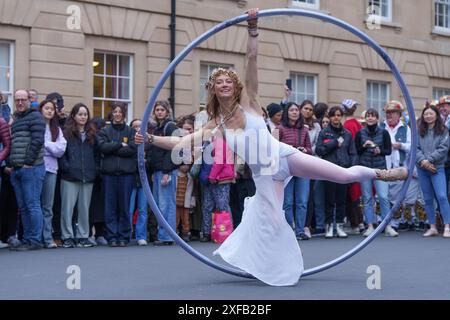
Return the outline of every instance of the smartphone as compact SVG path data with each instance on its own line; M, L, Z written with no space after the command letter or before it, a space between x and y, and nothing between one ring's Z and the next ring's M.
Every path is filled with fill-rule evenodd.
M286 85L289 89L290 90L292 91L292 79L286 79L286 83L285 83Z

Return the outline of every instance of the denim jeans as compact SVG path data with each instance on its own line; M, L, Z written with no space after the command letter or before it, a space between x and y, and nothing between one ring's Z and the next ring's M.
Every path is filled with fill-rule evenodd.
M132 218L135 210L137 207L138 215L136 225L136 240L147 240L147 217L148 219L147 210L147 199L144 190L141 186L137 188L133 188L130 199L130 217Z
M445 170L446 181L447 193L450 198L450 166L448 167L446 167Z
M380 205L382 220L388 215L390 210L389 193L389 185L387 182L379 180L370 180L361 182L360 181L363 200L364 208L364 212L366 223L370 224L377 223L374 210L373 184L375 185L376 191Z
M310 185L310 181L311 180L297 177L293 177L286 186L284 192L284 198L283 209L285 212L286 219L289 225L292 226L294 221L294 214L293 212L295 204L295 231L296 235L301 235L304 231L305 223L306 219Z
M325 188L324 181L318 180L315 181L315 182L313 194L314 200L314 212L316 224L316 229L324 229L325 227Z
M161 181L164 174L162 171L156 171L153 175L153 194L156 202L164 218L172 229L174 231L176 231L176 192L177 170L174 170L168 174L172 178L167 186L162 186ZM158 227L158 240L161 241L174 241L170 236L160 224Z
M43 215L43 238L44 244L48 245L53 243L52 231L53 207L54 198L55 192L56 181L57 175L54 173L46 172L44 181L42 189L41 199L41 203Z
M35 245L42 245L43 216L41 207L40 198L46 170L44 164L28 168L22 168L16 169L12 172L11 183L14 188L23 226L23 241Z
M131 239L132 226L131 226L130 203L131 192L136 185L135 175L131 174L127 175L104 175L103 177L104 190L105 194L105 215L106 237L108 241L122 241L129 242Z
M445 225L450 223L450 207L447 195L447 190L445 185L446 181L445 176L445 168L439 168L435 174L434 174L427 170L417 167L417 171L418 175L419 183L422 190L425 204L425 209L427 216L429 224L436 224L435 211L434 203L435 195L440 207L440 211Z

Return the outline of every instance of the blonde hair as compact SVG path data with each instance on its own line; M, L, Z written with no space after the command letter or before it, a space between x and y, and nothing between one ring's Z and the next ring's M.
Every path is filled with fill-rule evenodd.
M173 114L172 109L169 102L166 100L158 100L160 101L156 101L153 109L152 110L151 118L156 122L158 122L155 112L157 106L160 106L166 109L167 113L166 118L163 120L169 119L173 120L172 119Z
M243 85L237 74L235 70L222 68L217 68L212 71L208 81L205 83L205 87L208 92L208 97L206 105L206 110L209 118L214 119L220 116L220 105L214 90L215 81L218 76L225 75L231 78L235 86L235 90L232 105L233 106L240 102Z

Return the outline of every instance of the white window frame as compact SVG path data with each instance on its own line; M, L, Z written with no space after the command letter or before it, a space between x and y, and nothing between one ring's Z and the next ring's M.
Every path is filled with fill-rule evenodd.
M433 90L432 95L434 100L439 100L439 98L445 95L450 95L450 88L447 88L433 87Z
M379 14L374 13L373 10L370 10L371 11L371 15L374 15L379 17L381 21L388 22L392 22L393 3L391 2L394 0L378 0L381 2L379 3L386 1L387 3L387 7L388 13L386 16L382 15L382 10L380 6L380 10ZM367 1L368 11L371 7L370 0Z
M205 89L205 84L208 80L209 77L211 73L215 68L222 67L228 69L234 69L234 65L230 64L213 62L201 61L200 62L200 75L199 84L200 88L199 95L199 101L200 105L205 106L207 101L207 95ZM207 71L206 76L205 78L202 74L202 66L205 66L203 65L207 66Z
M381 116L382 115L384 114L384 110L383 110L385 105L390 99L391 92L390 83L388 82L379 81L375 80L367 80L366 85L366 108L376 108ZM380 96L380 93L378 93L378 97L377 101L383 101L382 105L376 106L371 105L371 103L369 103L369 85L374 85L372 84L385 85L386 85L387 88L386 93L386 99L382 100ZM371 101L373 101L372 96L370 100Z
M292 0L292 6L293 6L310 9L319 10L320 8L320 0L309 0L310 1L314 1L313 3L309 3L304 1L298 0Z
M434 0L434 30L446 32L450 32L450 1L448 0ZM438 4L442 4L447 5L448 9L447 9L449 13L448 14L447 16L443 15L444 21L444 26L440 26L437 24L438 20L437 18L438 14L438 12L437 8ZM445 21L447 21L447 23L448 27L445 27Z
M115 101L124 102L128 105L126 118L127 122L131 121L133 118L133 93L134 83L133 79L134 77L133 58L134 58L132 54L121 53L117 52L110 52L99 50L95 50L93 59L96 54L104 54L103 74L99 74L93 73L93 77L97 76L103 78L103 97L97 97L93 96L92 100L109 101ZM106 84L105 82L108 77L112 78L121 79L129 79L129 99L118 99L118 92L116 92L117 98L105 98L106 92ZM117 72L119 72L119 56L126 56L130 58L129 71L129 76L120 76L118 75L114 76L110 76L106 75L106 56L107 54L116 56L117 66ZM104 119L107 115L107 110L106 112L103 102L102 105L102 116ZM120 88L117 86L117 90Z
M4 94L8 96L8 105L9 103L12 108L13 101L12 103L12 96L14 92L14 42L0 40L0 43L9 45L9 66L6 66L0 65L0 67L5 67L9 68L9 90L7 91L2 90L0 87L0 91Z
M318 76L319 75L315 74L296 72L290 72L290 78L292 81L292 91L290 99L294 102L298 104L300 104L306 99L310 100L314 103L318 102L317 101L318 83ZM311 95L307 92L306 83L307 83L305 80L305 86L304 91L307 94L300 98L299 95L301 94L296 92L296 85L297 79L295 79L299 77L313 77L314 83L313 88L314 92L312 93L313 97L313 99L307 96Z

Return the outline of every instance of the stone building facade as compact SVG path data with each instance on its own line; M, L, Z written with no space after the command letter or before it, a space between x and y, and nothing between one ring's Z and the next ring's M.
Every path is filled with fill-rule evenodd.
M120 99L129 103L129 119L142 116L149 95L170 61L170 48L171 0L0 0L0 90L10 92L19 88L36 88L42 98L49 92L58 91L64 96L68 109L77 102L85 102L96 115L106 115L111 101ZM240 14L251 6L262 9L294 7L315 10L342 19L365 32L385 48L401 71L409 88L417 111L425 101L450 91L450 4L448 0L247 0L176 0L176 33L175 48L177 53L198 36L220 22ZM347 97L358 100L365 106L381 107L387 99L402 99L400 90L385 63L375 52L353 35L330 24L304 17L277 16L260 19L260 48L259 61L260 101L263 106L282 98L285 79L293 79L294 99L299 101L305 98L336 105ZM244 73L246 38L246 24L240 24L226 29L212 37L190 53L175 71L175 112L177 116L196 111L205 100L201 85L210 70L217 65L233 66L240 74ZM374 28L368 22L368 10L376 9L377 23ZM165 99L169 97L170 84L168 80L158 98Z

